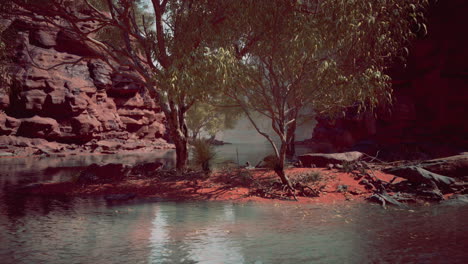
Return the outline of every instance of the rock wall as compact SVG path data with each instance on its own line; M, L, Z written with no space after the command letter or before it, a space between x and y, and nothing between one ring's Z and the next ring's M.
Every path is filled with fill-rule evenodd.
M329 152L353 149L375 153L380 150L380 157L387 159L412 158L423 158L453 154L468 149L468 37L466 33L468 2L463 0L441 1L433 7L428 16L428 36L415 40L411 47L406 69L394 69L391 74L393 78L393 103L390 113L381 109L377 110L377 117L370 113L357 114L350 110L346 117L338 120L329 120L325 118L319 118L310 143L316 147L317 151Z
M51 141L82 144L91 140L112 139L145 139L149 140L160 139L165 135L164 117L155 101L144 90L142 85L125 78L126 69L121 67L118 72L112 71L111 68L93 56L93 51L83 46L52 26L26 17L15 17L17 18L0 20L8 28L5 32L13 45L14 52L13 57L11 87L0 87L0 135L42 138ZM92 28L92 25L83 24L82 26Z

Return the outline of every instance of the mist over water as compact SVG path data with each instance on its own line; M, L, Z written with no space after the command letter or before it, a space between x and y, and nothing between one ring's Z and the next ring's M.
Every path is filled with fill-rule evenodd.
M236 144L254 144L269 143L263 136L258 133L250 122L247 118L241 118L237 123L234 129L230 129L219 133L217 136L220 140ZM296 133L296 141L300 141L302 140L311 138L316 123L315 120L311 120L302 125L297 128ZM271 127L271 120L267 120L266 118L256 118L258 125L261 130L265 132L278 141L277 137L275 133Z

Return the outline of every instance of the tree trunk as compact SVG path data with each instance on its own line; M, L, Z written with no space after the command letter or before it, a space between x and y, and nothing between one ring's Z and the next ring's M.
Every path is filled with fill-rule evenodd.
M282 184L287 186L291 191L294 191L294 189L289 179L285 173L284 168L286 156L286 151L287 147L286 142L283 142L281 146L279 155L277 163L274 170L275 172L280 178L282 182Z
M167 113L166 116L169 116L168 122L171 138L175 146L176 150L176 170L181 171L185 170L187 166L189 153L188 152L188 140L189 138L187 126L186 127L184 112L179 110L172 110L172 112Z
M172 139L173 139L176 149L176 169L177 171L181 171L185 169L187 165L188 161L188 150L187 137L180 136L179 133L173 133L177 135L175 136L173 135Z
M292 157L295 155L295 133L294 131L291 137L291 141L287 144L287 148L286 153L287 157L291 158Z
M291 158L292 157L295 155L295 138L296 126L296 122L294 122L288 127L287 136L287 146L286 153L287 157Z

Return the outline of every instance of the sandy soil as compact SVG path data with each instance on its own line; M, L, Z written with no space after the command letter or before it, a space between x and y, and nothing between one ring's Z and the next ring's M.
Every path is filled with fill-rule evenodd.
M293 201L290 197L271 199L250 194L259 186L252 183L248 188L245 184L239 184L238 178L246 175L261 185L279 181L274 171L265 170L243 170L234 172L230 171L222 171L214 172L207 178L172 180L162 180L157 177L133 178L113 183L99 184L81 184L70 182L41 184L25 190L28 194L41 195L91 196L106 196L114 194L133 194L138 198L158 198L174 200L188 200L192 201L199 200L228 201L247 202L251 201L260 202L284 202L307 203L321 203L325 204L349 201L364 201L372 192L365 188L353 174L318 168L291 168L286 171L292 181L312 175L319 176L317 180L306 184L320 190L319 197L298 197L298 201ZM375 176L384 181L392 180L393 176L376 171ZM344 185L346 190L341 190Z

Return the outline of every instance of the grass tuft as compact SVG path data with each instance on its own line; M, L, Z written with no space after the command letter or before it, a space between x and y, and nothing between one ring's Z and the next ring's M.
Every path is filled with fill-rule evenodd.
M216 153L213 146L206 140L202 139L198 139L192 142L193 149L192 147L192 153L193 157L192 161L195 166L200 166L203 171L208 172L211 170L212 163L213 163L216 156Z

